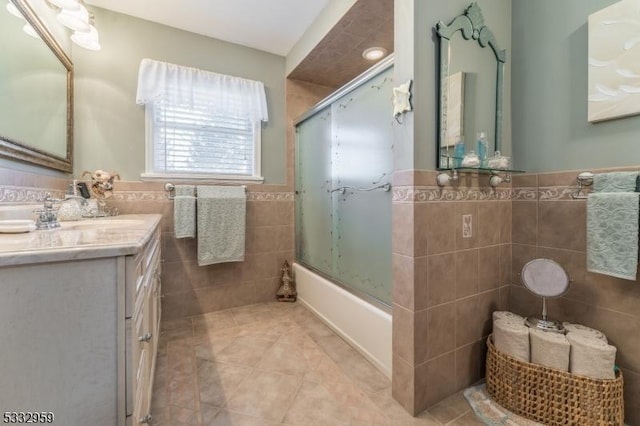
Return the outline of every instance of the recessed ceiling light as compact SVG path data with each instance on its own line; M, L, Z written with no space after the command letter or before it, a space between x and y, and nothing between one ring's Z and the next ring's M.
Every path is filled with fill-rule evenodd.
M363 51L362 55L365 59L370 60L376 60L380 59L386 55L387 53L386 49L385 49L381 47L372 47Z

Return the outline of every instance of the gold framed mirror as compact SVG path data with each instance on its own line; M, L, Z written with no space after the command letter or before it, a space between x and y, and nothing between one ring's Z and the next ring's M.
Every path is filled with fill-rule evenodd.
M73 63L47 29L26 0L10 0L24 20L16 14L8 13L4 7L0 12L0 55L5 58L0 65L0 157L16 160L70 173L73 169ZM29 35L29 26L33 31Z

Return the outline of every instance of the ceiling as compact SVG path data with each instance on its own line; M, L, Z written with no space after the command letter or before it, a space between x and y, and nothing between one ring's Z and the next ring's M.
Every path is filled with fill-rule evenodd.
M214 38L254 48L285 57L330 0L179 0L87 0L88 4Z
M329 0L116 0L86 0L88 4L214 38L250 47L282 56L286 56L327 4ZM358 0L351 8L296 68L287 77L334 88L338 88L374 65L362 57L362 51L371 46L380 46L393 53L394 35L394 0Z
M311 82L336 89L342 86L372 66L375 62L364 59L361 55L365 49L375 46L382 47L389 53L394 52L394 0L358 0L340 20L296 68L289 74L287 78Z

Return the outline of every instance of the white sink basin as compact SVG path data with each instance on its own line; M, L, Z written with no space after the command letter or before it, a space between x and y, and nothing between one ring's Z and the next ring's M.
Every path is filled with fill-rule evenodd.
M116 230L134 228L145 225L145 221L138 219L92 219L76 222L61 222L62 229L81 230L89 230L93 229L97 230L108 229L112 229Z
M30 232L36 229L36 226L34 221L30 219L5 219L0 221L0 234L8 233L12 234L17 233L21 233Z

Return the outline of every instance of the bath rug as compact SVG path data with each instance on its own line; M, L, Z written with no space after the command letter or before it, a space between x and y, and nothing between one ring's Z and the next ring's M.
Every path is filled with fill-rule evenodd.
M544 426L544 424L530 420L515 414L507 410L491 399L486 389L486 385L482 384L467 388L464 392L465 397L473 409L478 418L487 425L492 426Z

